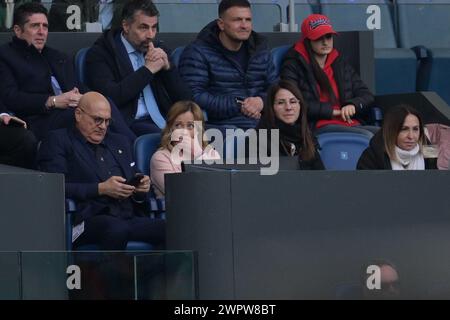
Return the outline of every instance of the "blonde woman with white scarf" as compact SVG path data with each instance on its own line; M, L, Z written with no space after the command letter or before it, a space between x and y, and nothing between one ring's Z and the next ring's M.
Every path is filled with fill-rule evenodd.
M357 170L371 170L376 169L383 170L417 170L436 169L436 162L429 158L424 158L424 148L427 143L426 137L424 131L424 125L420 115L415 109L407 105L400 105L389 110L385 116L382 127L379 131L372 139L368 148L364 151L359 160L357 166Z

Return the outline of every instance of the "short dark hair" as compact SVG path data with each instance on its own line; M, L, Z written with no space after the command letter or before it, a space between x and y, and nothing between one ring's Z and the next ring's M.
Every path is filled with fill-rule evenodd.
M43 14L47 17L48 17L48 13L46 8L40 3L34 2L29 2L21 5L14 11L13 20L13 25L17 25L22 28L23 28L29 17L34 14Z
M156 7L154 3L150 0L132 0L127 2L124 6L122 10L122 20L133 21L135 13L139 11L141 11L147 16L153 17L155 16L159 16L159 12Z
M221 17L225 11L232 7L238 7L251 8L251 6L248 0L222 0L219 5L218 10L218 16Z

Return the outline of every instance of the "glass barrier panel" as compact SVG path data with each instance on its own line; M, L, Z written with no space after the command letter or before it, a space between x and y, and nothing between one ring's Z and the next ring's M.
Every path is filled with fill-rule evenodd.
M117 300L170 299L195 299L195 291L193 253L189 251L99 251L62 252L0 252L0 299L7 300L98 300L113 299Z

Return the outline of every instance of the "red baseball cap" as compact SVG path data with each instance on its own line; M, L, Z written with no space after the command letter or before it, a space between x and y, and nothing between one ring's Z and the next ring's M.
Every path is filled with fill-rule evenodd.
M334 30L328 17L324 15L318 14L311 14L303 21L301 27L301 31L303 38L307 38L314 41L327 34L336 34L338 33Z

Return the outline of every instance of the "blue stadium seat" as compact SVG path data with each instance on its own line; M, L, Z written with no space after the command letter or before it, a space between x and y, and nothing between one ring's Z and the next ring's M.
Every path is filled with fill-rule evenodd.
M316 135L321 148L320 153L324 165L327 170L355 170L359 158L364 150L368 147L370 140L370 136L356 133L333 132Z
M136 162L136 167L139 172L149 175L150 173L150 160L152 156L158 148L161 140L161 136L160 133L150 133L152 134L147 134L140 136L135 140L134 147L134 158Z
M178 67L181 56L184 50L185 46L181 46L174 49L171 54L171 62L175 64L176 67Z
M172 63L174 63L176 67L178 67L181 56L184 50L185 46L181 46L174 49L171 54L171 59ZM203 111L204 119L206 122L208 119L207 113L204 109Z
M426 1L408 0L397 0L398 12L399 34L400 45L405 48L423 46L415 49L420 62L417 77L417 91L434 91L438 94L450 105L450 77L449 79L450 70L450 0L434 0L430 2Z
M154 133L150 134L147 134L140 136L135 140L134 147L134 158L136 162L136 170L140 172L150 176L150 161L152 156L157 150L160 145L161 137L160 133ZM164 218L165 204L165 200L162 198L157 199L151 189L150 196L150 203L152 212L159 214L160 213L162 214L162 218ZM152 213L151 216L155 216Z
M293 45L282 45L284 46L275 47L271 50L273 62L274 64L277 76L279 76L280 73L283 60L287 52L292 46Z
M381 108L378 106L373 106L371 109L371 121L372 125L376 126L381 127L383 118L384 117L382 108Z
M341 125L328 125L314 130L314 135L319 135L325 133L337 133L335 132L343 133L358 134L367 136L370 140L373 136L374 134L375 133L363 127L357 126L353 127L349 127ZM371 117L375 118L375 114L372 114ZM381 109L374 107L379 110Z
M83 48L79 50L75 56L75 70L77 79L79 83L84 84L87 88L86 78L85 63L86 55L88 51L90 48Z

